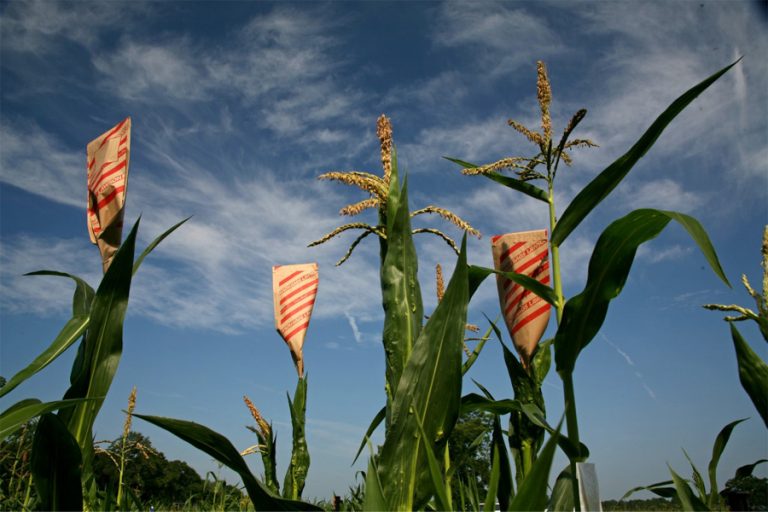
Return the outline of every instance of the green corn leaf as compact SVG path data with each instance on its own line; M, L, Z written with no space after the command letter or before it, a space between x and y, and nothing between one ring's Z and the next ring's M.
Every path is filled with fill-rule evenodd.
M653 123L633 146L624 154L606 168L583 189L579 193L568 206L553 230L551 237L551 243L555 246L560 246L568 236L583 220L621 181L629 172L641 157L648 151L671 121L690 104L693 100L739 61L740 59L711 76L687 91L673 102Z
M761 459L751 464L745 465L740 467L736 470L734 478L742 478L747 476L751 476L753 472L755 467L760 464L768 461L768 459Z
M483 506L483 512L493 512L495 509L495 501L496 501L499 484L500 474L500 453L493 447L491 451L492 454L491 459L491 468L485 500ZM443 510L447 510L444 507Z
M698 492L699 498L703 501L707 500L707 494L708 496L703 478L701 474L694 464L690 457L688 453L683 449L683 452L691 467L692 471L692 476L693 482L695 487Z
M93 424L114 377L122 352L123 321L126 312L131 281L135 241L140 220L134 226L125 241L117 252L102 280L91 305L90 322L84 341L80 347L73 371L71 387L65 394L64 399L85 398L91 399L59 414L79 443L83 457L84 474L88 475L93 447L92 430Z
M310 463L310 458L306 441L305 432L306 399L307 387L307 377L298 379L293 401L288 396L293 432L293 442L290 463L285 476L283 487L283 497L288 499L297 500L301 498Z
M4 396L30 377L42 370L69 348L86 330L89 320L90 306L95 293L92 287L79 277L65 273L47 270L43 270L29 273L24 275L41 275L66 277L75 281L76 287L73 296L73 316L62 328L49 347L39 355L27 366L12 377L7 382L0 390L0 397Z
M500 510L508 510L510 501L514 496L514 488L510 463L506 447L504 441L499 416L495 416L492 437L492 449L494 462L498 457L498 463L499 473L497 490L495 494L500 506Z
M379 475L390 510L413 510L424 505L429 498L430 479L415 416L422 422L427 438L431 440L433 453L440 453L456 422L461 396L462 349L466 320L468 297L465 235L462 241L460 254L454 272L444 296L417 339L410 357L399 381L392 407L392 421L380 454Z
M548 196L545 191L527 182L497 173L482 174L488 178L512 189L523 193L529 196L544 202L548 202ZM465 168L475 168L479 166L458 159L447 157L442 157Z
M713 508L722 501L718 491L718 486L716 476L717 466L724 450L730 438L732 432L736 425L748 419L744 418L730 423L721 429L717 436L713 446L712 455L708 468L708 473L710 484L709 507Z
M244 459L227 438L203 425L188 421L162 417L134 414L134 416L153 424L171 433L214 458L237 473L241 478L248 494L256 510L322 510L314 505L298 501L284 499L270 493L263 484L256 479L249 469Z
M537 348L533 355L532 363L535 379L539 387L541 386L549 371L552 362L551 347L554 343L554 339L549 339L539 343Z
M37 373L52 362L84 334L89 322L89 315L74 316L64 325L59 333L48 348L39 355L27 366L12 377L8 381L0 390L0 397L4 396L30 377Z
M571 475L571 468L569 463L559 474L552 489L552 492L547 510L559 512L570 512L575 510L575 505L573 493L574 485Z
M665 481L643 486L639 486L631 489L624 494L618 501L622 501L626 499L636 492L644 490L652 492L660 497L669 498L675 497L677 493L676 488L668 486L674 485L673 480L669 480Z
M82 403L83 399L62 400L44 403L37 399L25 399L11 406L0 415L0 440L3 439L14 432L24 424L35 417L48 413L55 410L70 408Z
M463 364L462 369L462 375L465 375L473 365L479 356L485 345L490 336L492 330L489 326L489 328L482 336L477 342L474 349L470 354L467 359Z
M367 430L352 463L354 465L362 451L364 447L376 429L386 417L386 407L383 407L375 416Z
M188 221L192 217L190 216L176 224L154 239L136 259L133 268L133 274L135 275L144 260L162 241L179 227Z
M535 294L547 302L551 305L555 306L557 302L557 297L553 289L547 286L542 284L534 278L518 273L497 271L493 269L471 265L469 269L469 296L471 297L485 278L492 274L497 274L506 278L512 281Z
M382 485L380 480L378 467L372 455L369 460L368 470L365 479L365 495L363 505L363 510L366 511L378 512L388 510L388 504L384 497Z
M423 315L422 297L417 276L418 262L415 247L413 243L408 205L407 182L403 185L402 190L398 190L397 160L393 150L393 160L389 194L387 202L387 237L386 250L381 267L381 282L383 306L385 317L383 329L383 339L386 361L386 384L390 401L394 398L399 380L420 332ZM387 426L390 427L391 413L388 409Z
M544 446L539 454L537 459L530 472L520 486L516 495L510 504L510 510L545 510L548 501L547 486L551 467L559 435L560 425L558 425L557 429Z
M766 427L768 428L768 366L751 348L746 342L736 327L731 323L730 328L738 365L739 377L742 386L751 400L763 420Z
M54 414L48 413L42 415L38 423L32 445L30 466L39 500L37 505L40 510L83 510L83 499L80 467L81 463L81 452L78 444L62 420Z
M680 222L700 248L716 275L729 286L708 236L696 219L680 213L651 209L641 209L634 211L610 224L599 237L590 259L587 283L583 291L566 302L561 323L555 337L555 358L557 370L561 375L572 373L579 353L590 343L604 322L610 301L619 295L625 283L632 265L636 251L641 244L658 236L671 220Z
M419 428L419 435L421 439L421 444L426 456L430 476L435 493L436 500L438 506L438 510L452 510L450 499L450 494L448 490L439 464L431 448L432 444L424 429L423 424L417 415L413 415Z
M677 496L680 501L684 511L709 511L707 507L700 499L696 497L692 490L686 481L681 477L670 467L669 469L671 473L676 491L677 491Z

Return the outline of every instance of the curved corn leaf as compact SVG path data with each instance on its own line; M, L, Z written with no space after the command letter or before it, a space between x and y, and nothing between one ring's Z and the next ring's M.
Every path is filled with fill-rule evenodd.
M82 459L79 445L61 419L53 414L47 413L42 415L36 429L31 452L30 466L39 500L37 505L40 510L83 510L83 498L80 466Z
M184 219L176 224L154 239L136 259L132 271L135 276L135 272L136 273L146 257L149 254L168 236L191 218L191 216Z
M293 442L290 462L284 478L283 491L283 498L296 500L301 498L310 463L310 458L307 446L305 434L306 398L307 390L307 376L298 380L293 400L288 396L293 432Z
M768 461L768 459L761 459L751 464L745 465L740 467L736 470L734 478L742 478L747 476L751 476L753 472L755 467L760 464Z
M81 278L67 273L47 270L42 270L25 274L31 276L41 275L66 277L75 281L76 286L73 296L73 316L62 328L49 347L40 354L28 365L9 379L5 385L0 388L0 397L4 396L30 377L43 369L69 348L86 330L89 320L89 314L91 303L95 294L93 288Z
M421 443L424 449L428 465L429 473L435 493L436 502L439 510L453 510L450 500L450 494L447 488L440 466L431 447L432 444L424 429L423 425L417 414L414 417L418 426Z
M721 456L730 438L732 432L736 425L746 420L747 418L734 421L725 426L718 434L714 443L712 452L712 456L708 466L708 473L710 484L709 507L712 508L716 507L722 499L718 491L718 486L716 476L717 466Z
M570 463L559 474L552 489L552 493L550 499L547 510L558 512L570 512L575 510L575 505L573 492L575 487L572 476Z
M497 173L488 173L482 175L488 178L510 188L523 193L529 196L544 202L548 202L548 196L545 191L527 182ZM453 162L465 168L475 168L479 166L457 159L443 156L443 158Z
M551 467L560 430L560 424L542 449L530 472L520 486L516 495L510 504L510 510L545 510L548 501L547 486Z
M0 397L4 396L30 377L46 367L83 335L89 323L89 315L82 315L80 316L74 316L64 325L59 333L48 348L39 355L27 366L12 377L8 381L0 390Z
M386 384L388 392L388 406L387 427L390 427L391 417L390 405L397 390L398 383L422 327L423 309L421 293L417 276L418 262L411 232L410 216L408 208L407 180L400 191L398 183L397 161L393 151L390 191L387 202L387 239L386 248L381 267L381 283L383 307L385 315L383 330L383 341L386 360Z
M284 499L270 493L254 476L249 469L244 459L227 438L203 425L188 421L162 417L138 414L134 413L134 416L153 424L171 433L195 447L201 450L236 472L241 478L248 494L256 510L277 510L281 511L294 510L321 510L320 508L304 502Z
M84 474L89 473L90 462L93 449L92 427L98 413L116 372L122 351L123 322L127 308L129 292L131 283L135 241L140 220L139 218L117 253L102 280L91 305L90 322L85 338L79 349L73 370L71 386L64 395L64 399L85 398L91 399L70 409L59 412L59 416L68 426L70 431L78 442L83 456Z
M440 453L455 424L458 415L461 396L461 379L462 351L468 299L466 253L466 234L462 240L461 251L454 272L444 296L417 339L410 357L400 378L392 405L391 422L378 462L379 476L388 505L388 510L413 510L424 505L431 494L430 479L416 419L422 423L433 453Z
M372 455L369 460L368 470L365 476L365 493L363 505L363 510L376 512L388 510L387 502L383 494L383 490L381 482L379 478L379 469Z
M551 237L551 243L555 246L560 246L567 237L598 204L616 187L638 161L652 146L670 122L700 94L732 67L742 59L740 59L711 76L687 91L673 102L652 124L634 145L623 155L611 164L587 185L573 200L566 209L553 230Z
M512 477L512 472L506 446L504 442L499 415L494 416L494 423L492 435L492 463L498 466L498 482L495 496L498 501L500 506L500 510L508 510L510 501L514 496L514 487ZM489 489L489 495L491 494Z
M651 484L647 486L639 486L631 489L624 494L618 501L623 501L636 492L646 490L664 498L671 498L676 496L677 492L675 488L669 486L675 483L671 480Z
M382 407L379 411L375 416L368 428L366 432L358 450L353 460L352 465L356 462L361 452L373 433L376 429L386 417L386 407Z
M676 491L676 494L681 503L683 511L709 511L707 507L699 498L695 496L692 490L685 480L681 477L670 467L669 469L671 473Z
M683 452L691 467L692 473L692 478L695 488L698 492L699 498L703 501L707 500L707 493L704 481L702 476L698 469L694 464L687 451L683 449Z
M557 298L553 289L547 286L542 284L535 279L525 275L513 272L503 272L488 268L471 265L469 268L469 296L471 297L485 278L492 274L498 274L518 284L540 297L551 305L556 306Z
M751 400L763 420L766 427L768 428L768 366L749 346L733 323L730 323L730 328L738 365L739 377L742 386Z
M11 406L0 415L0 440L11 434L27 422L36 417L50 412L56 410L73 407L83 402L83 399L62 400L44 403L37 399L25 399Z
M680 213L651 209L641 209L634 211L610 224L599 237L590 259L587 283L583 291L566 302L561 322L555 337L555 358L557 370L561 375L572 373L579 353L590 343L604 322L610 301L619 295L625 283L632 265L636 251L641 244L658 236L671 220L680 222L700 248L716 275L729 286L714 249L706 233L696 219Z

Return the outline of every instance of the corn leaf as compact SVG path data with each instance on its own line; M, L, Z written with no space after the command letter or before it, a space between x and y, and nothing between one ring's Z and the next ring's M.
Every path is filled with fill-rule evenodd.
M116 372L122 351L122 341L123 323L127 307L132 274L135 241L140 220L135 224L125 241L120 247L102 280L91 305L90 322L84 341L81 345L74 365L70 389L64 394L64 399L87 398L91 399L78 405L71 409L59 412L60 418L67 423L70 431L78 442L83 456L84 474L89 472L91 456L93 451L92 427L98 413Z
M499 416L495 416L492 437L492 456L494 465L498 459L498 484L495 494L500 506L500 510L508 510L510 501L514 496L514 490L511 467L505 443L504 442Z
M556 306L557 298L553 289L547 286L542 284L534 278L521 274L513 272L503 272L488 268L471 265L469 269L469 295L471 297L485 278L492 274L498 274L518 284L540 297L551 305Z
M425 431L422 423L416 414L414 417L417 423L419 430L419 434L422 443L425 448L425 452L429 469L429 473L435 492L436 501L438 506L438 510L452 510L450 499L450 494L447 488L440 466L434 453L430 448L431 444L430 440Z
M560 425L544 446L538 456L531 470L520 486L516 495L510 504L510 510L544 510L547 506L548 499L547 492L547 485L550 471L560 430Z
M64 400L43 403L37 399L25 399L14 404L5 410L0 416L0 440L11 434L31 419L55 410L64 409L76 406L85 400L80 399Z
M709 507L714 508L719 504L722 498L719 494L716 473L720 458L730 438L733 428L748 418L746 418L734 421L725 426L718 434L714 443L712 452L712 456L708 466L708 473L710 484Z
M763 420L766 427L768 428L768 366L751 348L746 342L736 327L731 322L730 327L738 364L739 378L742 386L751 400Z
M284 479L283 490L283 498L296 500L301 498L310 463L310 459L305 434L306 397L307 391L307 377L298 379L293 401L288 397L293 433L293 441L291 459Z
M388 405L394 398L401 375L421 330L423 311L421 292L417 276L418 262L415 247L413 243L408 205L407 182L399 190L396 155L393 150L392 169L389 195L387 201L387 243L381 267L381 282L383 306L385 317L383 329L383 341L386 360L386 385L388 392ZM387 426L390 427L391 411L388 407Z
M570 464L569 464L559 474L552 489L552 493L550 499L547 510L559 512L559 511L568 512L575 510L575 505L573 492L575 487L573 481Z
M366 432L358 450L353 460L352 465L356 462L364 447L376 429L386 417L386 407L382 407L379 411L375 416L368 428Z
M686 481L681 477L670 467L670 471L672 476L678 499L679 499L684 511L709 511L707 507L700 499L696 497L692 490Z
M639 486L631 489L624 494L618 501L622 501L626 499L636 492L643 490L649 491L661 497L668 498L675 497L677 492L675 488L669 486L674 484L673 480L669 480L648 485L649 486Z
M583 220L621 181L629 172L641 157L648 151L671 121L690 104L693 100L739 61L737 60L687 91L673 102L652 124L634 145L623 155L611 164L587 185L573 200L566 209L553 230L550 242L555 246L560 246L568 236Z
M192 217L190 216L176 224L154 239L136 259L132 271L134 275L136 273L146 257L148 255L168 236Z
M81 477L81 452L78 444L62 420L54 414L47 413L42 415L36 429L31 452L30 466L39 500L37 505L40 510L83 510L83 499Z
M392 421L379 457L379 478L383 486L383 495L388 499L388 510L413 510L424 505L432 493L432 487L427 468L425 450L430 449L435 453L440 453L455 424L458 415L461 396L462 349L468 302L466 251L466 234L462 240L461 251L454 272L444 296L417 339L410 357L399 381L392 407ZM423 446L415 415L422 424L431 446Z
M523 193L529 196L544 202L548 202L548 196L545 191L527 182L497 173L488 173L483 175L490 179L510 188ZM458 159L447 157L444 158L457 164L465 168L475 168L479 166Z
M610 301L619 295L625 283L632 265L636 251L641 244L658 236L671 220L676 220L686 229L700 248L716 275L729 286L708 236L696 219L680 213L650 209L641 209L634 211L610 224L599 237L590 259L587 283L583 291L566 302L561 323L555 337L555 358L557 370L561 375L572 373L579 353L590 343L604 322Z
M365 479L365 495L363 505L363 511L369 511L376 512L388 510L388 506L383 494L382 484L379 478L379 474L378 467L372 455L369 460L368 470Z
M244 459L227 438L203 425L188 421L162 417L134 414L137 417L164 429L214 458L237 473L241 478L248 494L256 510L277 510L281 511L294 510L321 510L320 508L304 502L284 499L270 493L254 476L249 469Z
M745 465L740 467L736 470L734 478L742 478L747 476L751 476L753 472L755 467L760 464L768 461L768 459L761 459L751 464Z

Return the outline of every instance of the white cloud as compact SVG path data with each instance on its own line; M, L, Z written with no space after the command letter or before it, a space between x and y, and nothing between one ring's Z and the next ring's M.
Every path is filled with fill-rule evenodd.
M511 72L524 65L530 65L537 59L544 58L564 48L557 33L552 30L544 19L523 8L512 8L516 4L504 3L480 2L471 3L445 2L440 5L432 34L433 41L437 46L468 48L472 50L475 58L479 60L485 76L497 76Z
M18 126L0 122L0 180L25 190L67 205L83 207L86 201L85 190L86 179L85 158L85 151L78 153L67 150L62 144L35 125Z
M621 184L616 192L618 201L626 208L636 209L641 208L655 208L679 211L685 213L690 213L695 211L705 203L704 199L701 194L685 189L677 182L666 178L661 179L640 181L639 184L635 181L625 184Z
M354 317L349 313L345 311L344 314L348 321L350 327L352 331L355 341L360 345L363 341L362 334L360 330Z

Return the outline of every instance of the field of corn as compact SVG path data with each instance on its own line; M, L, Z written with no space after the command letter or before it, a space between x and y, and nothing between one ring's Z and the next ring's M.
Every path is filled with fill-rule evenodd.
M545 65L538 62L537 92L542 125L534 129L512 120L508 124L533 144L530 156L513 156L491 163L449 158L468 179L490 179L514 194L523 194L540 202L550 215L547 231L506 234L493 240L495 269L478 266L467 260L466 236L477 234L470 224L447 209L435 206L411 210L407 177L399 171L391 121L382 114L376 126L381 148L382 173L328 172L318 178L358 187L363 193L360 202L342 207L343 215L354 216L370 208L377 213L376 225L352 221L320 237L309 246L327 243L350 229L361 232L338 262L343 264L359 244L379 240L380 281L384 320L381 338L385 363L383 407L360 436L358 456L369 460L359 486L336 507L353 510L601 510L600 497L589 449L581 440L574 375L579 357L600 331L611 301L622 292L639 247L658 236L672 221L682 226L724 286L731 286L706 231L696 219L680 212L641 208L611 222L595 242L583 291L569 298L563 295L559 247L617 186L675 118L733 66L741 65L738 60L690 88L669 105L626 152L603 170L566 205L555 205L557 170L571 162L573 150L595 147L595 142L575 136L587 110L578 110L561 131L555 131L549 113L552 96ZM29 474L1 484L0 508L28 510L140 510L148 507L134 497L122 482L135 419L154 424L209 455L240 476L247 499L227 498L223 490L202 508L262 510L318 510L335 504L305 502L302 495L311 460L304 427L309 384L304 372L302 345L314 301L311 285L317 282L317 269L311 265L275 267L275 320L297 368L296 387L288 401L292 428L291 455L284 478L278 476L275 430L247 396L243 399L254 420L255 445L242 451L207 426L180 419L135 413L135 389L128 402L122 443L113 461L119 478L108 490L96 485L93 471L94 447L93 426L119 365L123 343L123 325L133 276L155 247L188 221L183 220L163 233L137 255L137 220L123 241L120 234L95 235L104 258L104 276L96 288L76 276L45 269L34 274L59 276L73 281L72 316L46 350L0 386L0 398L50 364L70 347L78 347L67 393L55 402L20 397L0 415L0 440L21 434L32 436L31 451L23 461L20 453L6 454L17 464L28 464ZM741 385L768 429L768 367L743 338L736 322L755 322L768 343L768 225L761 245L763 273L762 290L758 291L744 278L743 284L754 306L708 304L707 309L727 312ZM692 478L684 479L679 468L670 468L669 479L631 489L626 496L643 489L677 501L683 510L723 510L740 505L726 502L716 477L717 465L732 433L741 421L724 418L705 474L691 464ZM462 462L450 458L451 435L459 418L474 411L492 419L488 490L455 476ZM456 266L446 285L437 267L438 306L432 311L424 311L413 234L431 233L455 249ZM462 380L488 343L502 342L505 366L513 389L513 398L496 398L478 382L476 393ZM501 312L484 326L468 325L467 314L474 292L489 276L497 280ZM541 385L552 368L562 380L564 417L548 418ZM464 240L455 241L439 230L412 226L421 214L436 214L465 231ZM282 314L300 290L309 310L305 324L286 328ZM262 458L263 475L254 475L243 457L254 452ZM746 460L736 476L747 476L766 459ZM281 290L303 272L308 280L295 292ZM536 253L529 265L517 265L516 250ZM541 340L548 320L558 325L553 339ZM552 468L558 449L568 457L568 467ZM370 439L378 427L384 430L383 444L376 446ZM504 326L510 331L511 347L502 341ZM113 215L122 226L122 210ZM759 247L757 239L744 247Z

